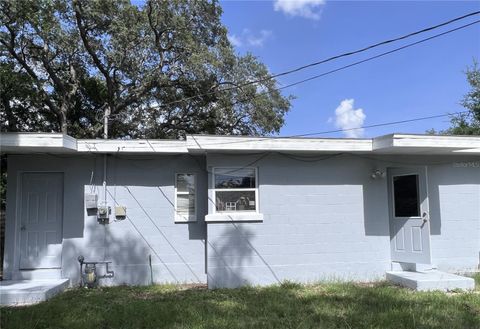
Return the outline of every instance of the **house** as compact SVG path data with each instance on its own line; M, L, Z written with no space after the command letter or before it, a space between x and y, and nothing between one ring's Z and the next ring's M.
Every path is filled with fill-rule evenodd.
M444 274L478 271L480 255L480 136L445 136L393 134L370 139L284 138L193 135L181 140L78 140L62 134L30 133L3 133L1 137L1 152L8 155L8 176L4 280L68 279L70 285L77 285L86 278L85 269L89 262L96 262L97 282L104 285L165 283L207 283L210 288L271 284L287 280L307 282L329 279L368 281L388 278L395 280L395 273L420 273L434 268ZM81 271L78 256L83 256L84 263Z

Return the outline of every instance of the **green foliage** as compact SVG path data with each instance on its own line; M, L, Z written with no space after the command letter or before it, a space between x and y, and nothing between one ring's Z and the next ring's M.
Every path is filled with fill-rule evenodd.
M32 79L24 72L15 68L14 62L0 62L0 111L1 117L5 119L0 121L0 127L1 131L36 131L37 129L43 131L52 131L55 127L50 124L55 121L55 117L48 109L43 106L39 97L38 92L32 82Z
M480 327L480 296L478 292L445 294L441 292L415 292L383 283L369 284L336 283L328 284L302 285L287 282L281 285L258 288L250 287L235 289L208 290L200 287L155 286L141 287L115 287L92 290L74 289L41 304L25 307L3 308L0 323L2 328L161 328L348 328L380 328L385 329L430 328L467 329Z
M462 135L480 135L480 69L477 62L474 61L473 65L467 69L465 73L471 89L464 97L461 102L461 105L468 110L468 112L457 115L452 118L451 123L452 126L448 130L441 132L445 134Z
M269 78L268 68L250 53L244 56L236 55L227 37L227 31L221 22L221 8L217 1L198 1L178 0L172 1L150 0L140 7L127 0L47 0L5 0L0 3L0 78L26 87L4 94L9 85L0 85L5 102L14 109L2 106L1 111L7 118L2 130L62 131L79 138L101 136L104 116L109 116L109 136L116 138L180 138L189 133L234 134L260 135L278 132L284 122L284 116L290 106L290 97L284 97L276 89L276 81ZM230 88L256 79L266 79L261 83L235 88Z

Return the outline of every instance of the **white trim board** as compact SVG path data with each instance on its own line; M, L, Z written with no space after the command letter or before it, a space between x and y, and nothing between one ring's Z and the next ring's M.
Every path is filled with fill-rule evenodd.
M94 139L78 140L66 135L54 133L1 133L0 138L0 149L2 153L126 153L149 154L155 153L162 154L204 154L208 152L229 152L236 153L259 152L300 152L323 153L364 153L387 154L436 154L440 155L451 154L480 155L480 136L452 136L401 134L392 134L369 139L335 138L305 138L271 137L224 136L204 135L190 135L184 140L152 139L124 140L110 140Z
M185 141L173 140L157 140L144 139L134 140L111 140L91 139L89 140L78 140L78 152L105 153L188 153Z
M187 148L192 151L282 151L286 152L290 151L325 152L370 152L372 149L372 139L344 139L340 138L336 139L330 138L293 138L277 137L273 138L263 137L227 136L193 135L187 137Z
M59 133L2 133L0 136L0 148L2 153L16 152L25 153L43 152L62 153L71 153L77 151L77 141L75 138Z

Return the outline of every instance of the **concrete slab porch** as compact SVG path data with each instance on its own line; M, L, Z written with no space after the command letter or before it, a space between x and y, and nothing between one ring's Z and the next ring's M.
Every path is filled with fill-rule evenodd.
M12 280L0 281L0 306L15 306L35 304L46 300L61 292L68 287L69 279L58 279L54 280Z
M419 291L434 291L432 290L450 291L459 289L462 290L473 290L475 287L474 279L436 270L430 270L428 271L387 271L386 276L387 280L396 284Z

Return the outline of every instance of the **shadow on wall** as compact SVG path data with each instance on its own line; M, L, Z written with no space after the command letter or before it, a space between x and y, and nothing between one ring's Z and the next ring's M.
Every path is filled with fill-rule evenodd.
M209 288L225 287L230 288L234 288L251 284L254 282L268 282L280 284L281 282L279 276L263 255L254 246L255 235L253 230L247 227L252 224L231 223L224 223L222 232L214 239L214 242L208 242L209 253L208 262L208 282ZM243 273L250 268L255 268L249 273ZM256 277L251 277L253 272Z
M209 267L208 276L209 288L223 287L232 288L251 284L245 276L243 272L248 266L251 261L254 254L254 250L248 240L253 235L253 230L233 224L225 228L220 235L222 239L216 239L215 243L208 242L208 248L211 252L208 256Z
M335 189L325 190L336 194L329 194L330 201L319 200L327 207L334 205L344 206L351 210L356 209L362 212L365 236L389 236L388 200L387 185L386 179L382 178L375 179L371 177L373 171L379 168L385 171L385 164L374 159L365 159L347 154L336 154L327 156L298 156L272 155L268 162L261 164L260 184L276 186L292 185L300 187L305 186L309 187L316 186L320 188L325 187L339 187ZM336 222L337 218L332 218L332 222ZM308 193L301 190L299 193ZM320 193L329 193L322 190Z
M468 209L468 207L475 207L475 204L469 204L468 200L475 200L475 195L473 195L467 190L455 185L480 185L480 169L476 164L479 159L461 158L457 158L457 161L452 161L443 165L431 166L428 167L428 185L429 195L430 217L431 233L437 235L441 235L442 212L442 208L445 207L445 213L451 214L450 217L457 217L466 211L474 211L474 208ZM440 198L442 193L446 194L442 196L450 201L442 205ZM465 192L468 195L462 196ZM447 193L451 193L450 198ZM458 197L457 202L454 200Z
M85 177L72 178L68 185L72 199L65 202L65 206L74 205L72 216L66 216L62 258L63 277L70 277L72 285L80 283L78 256L83 255L86 261L112 261L112 268L115 272L114 279L102 279L102 284L147 284L162 282L180 283L191 282L205 282L205 249L206 225L203 219L206 208L206 174L201 171L196 161L183 157L168 157L108 158L107 196L108 204L111 208L110 224L102 225L97 222L96 213L85 210L83 200L85 192L91 187ZM199 193L198 208L198 222L175 224L174 196L175 172L192 172L198 174L199 191L205 190L204 194ZM100 203L103 198L100 175L103 171L102 161L97 161L95 169L96 175L92 180ZM114 208L117 205L127 206L127 217L123 220L115 221ZM100 275L105 269L100 265ZM82 217L78 222L76 216Z
M113 223L122 226L122 234L110 226L97 223L96 217L87 217L86 229L88 232L83 239L69 239L64 241L62 259L63 276L70 278L72 285L78 285L80 281L79 263L77 259L80 255L84 256L86 261L112 261L110 268L115 271L114 277L101 279L100 285L116 285L120 284L139 285L146 285L156 283L171 283L204 282L198 273L198 269L194 270L185 257L173 244L169 247L164 243L162 249L158 243L161 238L157 235L138 226L133 218L128 217L120 223ZM105 274L105 265L98 265L98 275Z
M389 227L389 212L387 184L385 179L377 180L372 180L372 181L363 185L363 196L364 222L365 234L368 236L390 236Z
M80 284L80 265L77 259L80 255L84 256L86 261L112 261L111 269L115 270L115 276L112 278L106 278L99 281L99 285L108 285L125 283L143 285L154 283L153 271L149 264L148 256L151 252L132 232L120 239L109 233L108 225L101 225L96 222L96 218L88 218L87 229L98 234L94 234L84 241L76 241L71 239L65 240L63 246L62 265L63 271L62 276L70 278L70 284L75 286ZM97 268L97 274L101 275L105 274L105 266L100 264ZM136 264L132 264L131 260L136 260ZM118 264L129 264L123 266ZM127 271L124 267L129 267Z

